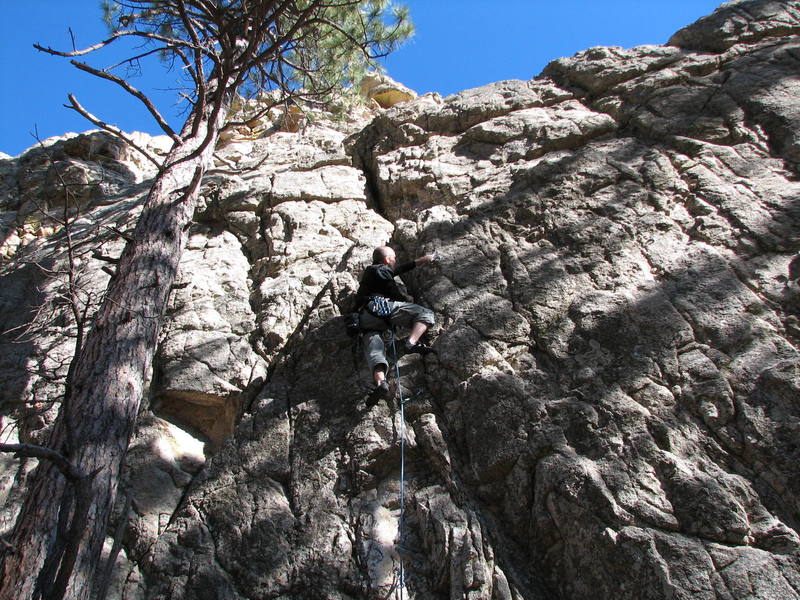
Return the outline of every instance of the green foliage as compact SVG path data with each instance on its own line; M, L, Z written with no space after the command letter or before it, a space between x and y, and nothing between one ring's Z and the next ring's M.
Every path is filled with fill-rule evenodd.
M380 69L375 60L392 52L414 32L407 8L402 6L394 6L387 0L366 0L355 6L328 6L319 22L305 26L300 34L305 41L291 51L287 61L299 67L292 71L292 81L300 87L314 91L327 88L336 83L350 85L361 81L367 72Z
M114 36L136 36L144 39L150 50L142 55L158 53L170 65L177 64L186 75L188 95L195 101L209 90L205 88L206 82L223 80L222 86L226 92L235 91L248 97L263 91L279 90L285 97L321 98L360 81L366 72L380 70L376 60L392 52L414 32L407 7L393 5L392 0L103 0L104 18Z

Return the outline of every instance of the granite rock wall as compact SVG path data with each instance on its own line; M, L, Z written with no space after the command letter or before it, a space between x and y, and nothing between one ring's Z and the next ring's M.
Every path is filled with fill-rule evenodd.
M429 94L337 119L321 113L287 129L285 115L225 139L216 168L210 171L169 309L115 521L126 523L111 596L128 599L375 599L402 598L538 599L800 599L800 367L798 361L800 290L800 162L797 64L800 57L800 2L750 0L726 3L711 15L677 32L666 46L591 49L553 62L532 81L503 81L445 98ZM91 153L110 144L101 133L48 143L60 160L43 163L32 151L0 164L5 252L0 322L6 331L0 361L4 435L44 440L68 363L74 326L57 301L64 282L53 274L66 252L63 230L31 209L37 202L79 212L80 281L94 303L137 212L148 176L122 152ZM438 319L429 334L436 355L398 355L392 398L368 404L370 377L341 324L373 247L389 242L404 259L434 252L437 260L408 274L404 284ZM2 464L3 528L9 526L30 465ZM82 177L73 195L52 172L60 161ZM24 169L36 159L40 175Z

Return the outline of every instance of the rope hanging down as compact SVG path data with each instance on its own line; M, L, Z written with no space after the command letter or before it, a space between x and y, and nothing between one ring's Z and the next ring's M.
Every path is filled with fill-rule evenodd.
M404 550L403 543L404 528L405 494L405 427L404 406L405 402L403 395L402 386L400 382L400 372L395 341L396 340L395 329L391 327L390 332L390 337L394 362L396 371L396 380L398 391L398 399L400 411L400 427L399 431L400 443L400 478L399 501L400 509L398 529L399 550L398 554L399 558L399 599L404 600L405 579L403 554Z

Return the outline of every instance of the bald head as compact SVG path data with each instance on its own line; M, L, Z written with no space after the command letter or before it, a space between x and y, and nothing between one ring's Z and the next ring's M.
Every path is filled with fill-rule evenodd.
M393 249L387 246L376 247L373 253L373 264L386 264L392 269L396 263L396 255Z
M372 257L373 264L380 264L384 263L384 259L389 255L395 253L389 246L382 246L374 249Z

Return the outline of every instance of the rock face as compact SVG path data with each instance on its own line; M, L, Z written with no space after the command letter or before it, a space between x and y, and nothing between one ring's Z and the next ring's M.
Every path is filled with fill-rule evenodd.
M592 49L552 63L533 81L504 81L448 97L426 95L347 122L319 117L288 129L280 117L257 134L227 139L217 170L209 173L159 347L147 406L131 450L116 524L127 524L109 598L142 599L460 598L481 599L800 599L800 286L800 82L800 1L734 1L674 35L668 46ZM64 281L52 275L67 251L62 229L24 207L23 198L37 197L52 206L65 192L52 163L36 162L47 174L28 181L35 152L0 162L5 247L0 322L6 331L0 362L4 430L24 440L44 440L74 344L75 326L57 299ZM367 406L369 373L353 356L341 322L374 246L390 241L405 259L435 251L438 261L410 272L405 284L439 319L430 336L438 354L398 357L399 391L388 402ZM67 172L81 174L67 205L78 240L78 279L95 303L138 210L148 175L90 153L106 139L99 133L49 145ZM4 459L1 491L7 503L0 524L8 530L29 468ZM255 171L229 171L262 162Z

